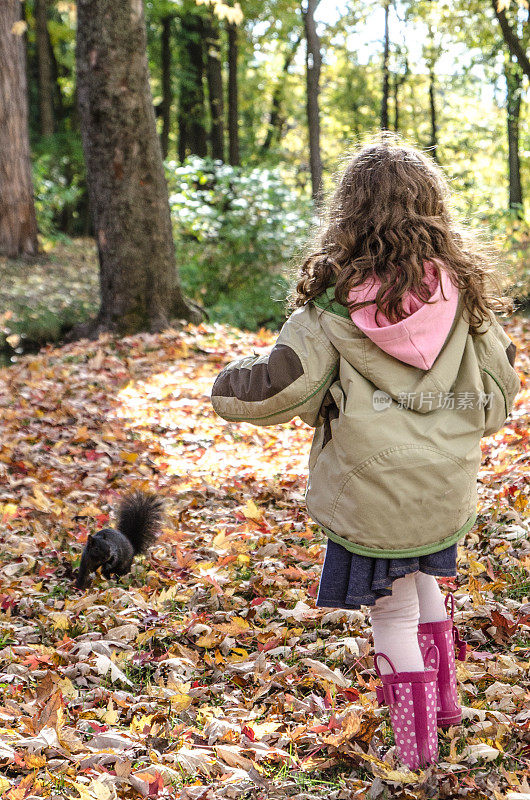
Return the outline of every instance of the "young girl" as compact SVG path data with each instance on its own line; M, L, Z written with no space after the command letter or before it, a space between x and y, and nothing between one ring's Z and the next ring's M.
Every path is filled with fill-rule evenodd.
M441 171L430 158L394 137L382 136L359 150L347 164L332 197L314 250L301 266L292 312L269 355L249 356L230 363L218 376L211 391L214 409L223 419L265 425L284 423L297 416L316 429L310 453L306 503L309 514L329 537L316 605L352 609L369 606L374 639L375 667L383 685L377 691L379 702L388 704L398 757L411 769L438 760L437 727L459 723L462 717L456 687L453 633L464 657L465 650L447 613L435 576L456 575L456 545L475 523L477 503L476 481L481 459L480 438L497 432L507 419L520 384L514 368L515 347L493 314L510 306L492 287L492 269L487 257L454 224L447 206L449 192Z

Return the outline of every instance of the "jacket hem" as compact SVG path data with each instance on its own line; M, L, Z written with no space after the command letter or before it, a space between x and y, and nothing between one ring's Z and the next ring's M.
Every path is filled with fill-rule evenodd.
M370 548L352 542L338 535L324 526L316 520L315 521L327 536L329 538L349 551L363 556L385 558L405 558L426 555L437 552L450 546L455 543L466 534L473 526L477 518L477 512L473 512L463 525L454 533L440 541L430 544L417 547L402 549L392 549Z

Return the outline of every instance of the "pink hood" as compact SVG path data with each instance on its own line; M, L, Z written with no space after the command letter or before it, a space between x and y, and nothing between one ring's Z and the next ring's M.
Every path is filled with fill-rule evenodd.
M375 320L377 306L373 303L352 313L351 317L355 324L381 349L398 360L424 370L430 369L444 345L454 319L458 300L458 288L452 282L447 272L441 267L441 286L431 261L425 263L425 282L431 292L429 299L432 303L425 303L409 292L403 297L403 307L408 316L399 322L392 324L380 311L377 316L378 325ZM365 283L351 290L348 296L349 301L361 302L375 299L381 281L375 276ZM447 299L442 296L442 286Z

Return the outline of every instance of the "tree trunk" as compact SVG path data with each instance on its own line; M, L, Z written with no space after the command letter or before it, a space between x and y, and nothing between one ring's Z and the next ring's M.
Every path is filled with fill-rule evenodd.
M394 131L399 133L400 123L400 99L399 95L401 86L405 83L409 73L408 58L405 58L403 73L395 73L393 77L394 112Z
M307 0L307 9L303 11L305 32L307 45L306 50L306 104L309 138L309 147L312 193L313 199L318 209L322 199L322 165L320 147L320 137L319 86L321 66L320 39L317 32L314 16L319 0Z
M28 109L26 75L26 64L22 31L13 32L13 26L20 21L21 5L19 0L1 0L0 5L0 57L1 61L0 78L0 253L11 257L36 254L38 249L36 220L34 205L28 129Z
M384 5L384 45L382 71L382 90L381 113L381 130L388 130L389 124L388 104L389 100L389 57L390 45L389 22L390 0L385 0Z
M202 15L188 12L181 16L181 41L179 121L179 157L182 162L187 154L194 154L204 158L207 154L207 135L205 119L205 102L203 81L204 75L204 59L203 48L204 28Z
M55 116L62 120L66 117L67 113L64 103L63 96L59 81L59 68L50 37L48 26L46 30L48 45L48 52L50 57L51 73L51 79L56 103L55 107L57 112Z
M279 141L281 137L282 120L281 115L281 110L283 102L285 82L289 69L294 58L301 40L299 35L292 44L285 56L281 75L280 75L273 91L271 102L267 132L265 139L261 147L262 155L269 151L273 141Z
M224 161L224 108L221 49L218 24L215 19L209 19L206 44L207 52L207 73L211 122L210 134L212 158Z
M53 89L47 20L47 0L35 0L36 45L38 68L38 81L40 124L40 131L42 136L52 136L54 129L53 102Z
M510 61L505 62L505 75L507 90L507 120L508 154L509 190L509 208L520 218L524 217L523 204L523 197L520 166L519 141L519 132L521 100L522 72L517 63Z
M162 95L161 111L162 119L161 146L163 158L166 158L168 154L169 136L170 130L170 116L172 100L171 77L171 32L172 16L168 15L162 18L161 22L162 26L161 41L161 73Z
M228 50L228 127L229 149L229 164L236 166L240 164L239 131L238 92L238 29L235 24L227 23Z
M146 31L142 0L123 0L118 4L109 4L107 0L78 0L77 65L79 110L90 200L100 264L101 308L89 334L105 330L127 334L146 329L153 331L165 328L172 317L189 319L195 315L181 292L175 262L169 206L160 145L156 130L146 54Z
M429 82L429 97L430 119L430 145L429 143L430 155L436 160L438 160L437 148L438 144L438 128L436 98L436 78L435 74L436 58L434 47L434 37L432 28L429 24L428 29L430 47L430 51L428 60Z
M492 0L493 9L501 30L504 41L510 53L516 60L524 74L530 79L530 58L527 51L528 31L529 20L527 19L524 30L526 42L520 39L516 31L509 22L506 13L506 3L501 3L500 0Z
M395 133L399 132L399 91L400 83L398 75L394 73L393 80L393 87L394 109L394 122L393 127Z

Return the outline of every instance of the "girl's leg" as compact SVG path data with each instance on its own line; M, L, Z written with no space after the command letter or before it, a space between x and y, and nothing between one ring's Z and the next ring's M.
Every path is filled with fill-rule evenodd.
M422 572L413 573L415 578L417 594L419 603L419 610L420 616L419 620L420 624L441 621L446 619L447 615L444 602L444 597L434 576L428 575Z
M398 672L409 671L424 671L424 664L418 641L419 605L414 572L393 581L392 588L392 595L378 598L374 606L370 607L370 615L373 631L375 653L383 652L390 658ZM392 670L384 659L379 659L380 672L387 675Z

